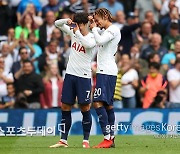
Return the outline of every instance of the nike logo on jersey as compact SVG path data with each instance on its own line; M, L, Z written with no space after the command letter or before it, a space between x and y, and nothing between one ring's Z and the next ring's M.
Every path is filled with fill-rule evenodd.
M84 47L82 45L75 42L72 44L72 49L73 47L76 51L81 52L87 53L86 52L86 51Z

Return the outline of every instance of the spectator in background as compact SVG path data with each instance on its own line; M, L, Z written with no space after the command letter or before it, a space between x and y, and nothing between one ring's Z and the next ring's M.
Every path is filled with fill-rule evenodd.
M161 63L164 69L167 70L173 67L175 63L176 57L176 55L179 51L180 53L180 40L177 40L175 43L175 48L174 49L170 49L168 53L164 55L163 59L162 59Z
M37 26L31 14L29 13L28 13L24 15L21 19L20 25L18 26L16 26L15 31L15 38L18 39L23 38L27 39L29 34L32 32L34 32L36 37L36 42L38 41L39 37L39 29L38 31Z
M154 100L151 105L150 108L161 108L161 109L165 108L167 104L166 105L167 95L165 91L158 91L156 97L155 96Z
M41 104L42 108L46 108L61 107L61 96L62 92L63 80L59 74L57 65L53 64L51 64L49 65L49 69L46 73L45 77L43 78L44 88L45 88L43 93L41 94L40 99Z
M173 108L180 108L180 59L177 59L175 63L175 68L169 70L167 74L167 78L169 82L169 92L170 102L170 106L168 107Z
M123 73L121 68L120 70L121 66L121 63L122 65L121 60L119 60L118 64L117 62L118 67L118 71L116 83L114 94L114 103L113 101L114 108L119 108L117 109L123 108L122 99L121 92L122 94L122 85L121 80Z
M122 54L130 54L130 50L133 45L135 36L135 30L139 28L140 26L140 24L138 18L134 13L130 12L128 15L127 20L127 25L124 25L121 30L121 40L119 44L119 49L118 51Z
M180 52L177 52L176 55L176 59L180 59Z
M40 38L38 43L44 52L46 46L47 46L51 39L51 36L54 29L55 28L54 24L55 18L56 20L55 13L51 11L48 11L45 16L45 20L44 24L40 27L39 32Z
M160 64L154 62L149 64L149 74L142 80L141 81L142 87L140 87L140 93L142 96L142 105L144 109L149 108L151 105L154 99L157 94L158 91L163 90L164 90L167 85L167 81L166 81L161 73L159 73L160 65Z
M11 26L14 28L16 26L17 22L17 9L19 4L21 0L8 0L8 4L11 10Z
M11 47L13 49L12 52L13 58L13 62L21 61L20 60L19 50L21 47L25 47L27 49L30 60L31 59L35 52L35 50L29 41L29 40L21 38L17 40L16 40Z
M155 52L153 52L149 55L148 60L149 65L150 63L154 63L154 62L159 64L160 66L159 72L164 76L166 76L167 70L165 69L164 68L161 64L161 60L159 54ZM149 68L147 68L147 72L146 76L148 74L149 70Z
M28 5L29 4L33 4L35 7L36 12L37 10L37 15L40 16L42 15L42 11L41 2L40 4L39 0L21 0L20 4L18 6L16 16L17 14L17 19L19 24L20 23L21 17L22 15L25 11Z
M7 41L9 45L12 45L14 43L15 39L15 29L13 28L9 28L8 30L8 34ZM10 48L11 48L11 47L10 46Z
M156 22L154 16L153 11L148 11L146 12L145 13L145 21L150 22L152 26L152 33L157 33L161 34L162 32L161 28L162 28L158 22Z
M61 6L61 1L57 0L48 0L48 4L47 5L43 7L43 16L44 16L48 13L46 12L53 11L55 14L56 19L59 15L59 13Z
M151 23L150 23L146 21L144 21L141 25L141 29L137 30L136 33L136 39L137 39L136 41L141 44L142 48L141 46L141 50L145 49L149 44L149 41L152 35L152 27Z
M69 60L69 56L71 51L70 42L69 41L65 41L64 44L63 53L62 54L65 61L64 65L66 69L68 61Z
M162 40L161 35L157 33L155 33L151 35L150 39L150 43L143 51L142 49L141 58L143 59L147 59L150 54L154 52L159 54L161 60L162 58L168 51L165 47L161 46Z
M9 28L11 25L10 21L11 22L10 14L11 16L10 12L11 14L10 8L9 8L7 0L1 0L0 3L0 22L1 20L0 25L0 36L2 36L8 35L7 34L7 32ZM0 38L1 41L3 38L1 40L1 37Z
M41 54L42 54L42 50L38 44L36 42L36 38L34 33L30 33L28 37L28 41L34 49L35 52L34 53L32 57L31 58L32 61L34 65L35 72L38 74L40 74L40 71L38 65L38 59Z
M80 0L82 1L78 1L78 3L76 3L70 7L70 10L74 13L80 13L85 12L91 14L93 14L95 12L96 6L91 3L88 2L88 0Z
M170 33L170 29L171 23L177 23L179 28L179 33L180 31L180 23L179 12L177 7L173 7L172 9L171 7L169 14L165 15L167 16L162 17L162 18L160 22L161 26L163 29L162 28L163 32L164 33L168 33L168 34Z
M137 15L138 13L139 17L139 18L141 22L144 21L144 16L147 11L152 11L154 15L155 21L158 22L159 20L159 12L161 9L162 5L162 1L160 0L137 0L135 6L135 11Z
M15 37L15 32L14 28L9 28L8 31L7 39L6 40L1 42L0 45L1 49L4 43L7 43L9 46L9 50L11 54L12 58L14 55L13 51L15 42L16 42Z
M121 93L123 105L124 108L135 108L136 106L136 99L135 97L136 93L136 89L138 86L138 74L136 70L132 68L132 66L131 61L129 56L125 54L126 55L122 55L122 67L121 65L123 73L121 80L122 88L122 93ZM124 62L123 58L127 59L129 59Z
M20 94L24 94L27 99L28 104L28 108L36 109L40 108L40 93L42 93L44 89L44 88L41 76L35 73L33 69L33 63L31 61L27 60L23 62L23 72L24 74L20 76L20 77L15 83L17 90L16 92L18 97Z
M162 5L161 11L160 12L161 16L164 16L168 14L171 9L175 6L178 7L179 11L179 15L180 13L180 0L164 0L163 4Z
M176 40L180 40L180 38L179 27L177 23L171 23L170 28L170 33L165 36L163 40L163 46L167 48L169 50L173 48L174 48L174 43L175 45Z
M118 10L119 11L124 11L124 7L123 7L122 3L119 2L115 0L108 0L101 2L98 6L98 8L105 8L109 10L113 16L115 16Z
M1 55L0 57L0 102L2 102L2 97L6 96L8 94L7 89L7 84L9 83L13 83L14 79L13 81L13 76L11 72L10 74L8 70L7 72L5 69L5 60Z
M39 16L37 15L35 5L34 7L33 3L29 3L26 8L26 9L22 15L19 14L18 18L18 22L20 25L21 19L22 19L24 15L29 14L27 13L31 14L36 25L38 26L42 25L43 21L41 17L42 16Z
M20 78L19 77L23 74L23 66L22 68L23 64L24 61L29 59L29 55L27 49L24 47L22 47L19 49L20 61L14 62L12 68L11 72L13 73L14 77L16 80Z
M126 22L125 15L123 11L117 11L116 16L115 20L116 18L116 22L113 24L115 25L121 30L124 25Z
M44 66L47 64L52 64L52 63L57 65L59 69L60 74L62 75L62 71L65 69L64 65L65 63L64 58L62 54L58 52L57 51L58 44L57 41L52 40L51 42L50 40L50 42L47 48L46 47L46 52L40 56L38 60L39 68L41 71L44 70Z
M0 104L0 109L9 108L13 108L13 107L15 103L15 88L13 83L8 83L7 86L7 90L8 94L7 95L2 97L2 102Z
M124 12L127 16L128 12L134 11L134 7L136 2L136 0L118 0L123 4L124 8ZM100 1L101 1L102 0L100 0Z
M10 72L10 71L12 67L13 61L13 57L12 59L10 48L7 42L4 42L2 45L0 55L1 56L3 57L5 62L4 69L6 72Z
M60 51L63 46L64 48L64 39L62 31L61 32L58 28L54 28L54 29L51 36L51 40L56 40L58 43L58 47L59 47L58 51Z
M139 46L138 44L134 44L134 46L132 46L130 50L130 54L131 60L134 65L134 68L138 73L140 79L146 76L148 72L148 64L147 60L141 59L140 56L140 51Z
M81 3L81 0L68 0L70 1L65 1L63 4L62 2L63 6L60 11L60 13L65 13L63 12L70 13L72 14L73 13L71 9L71 7L72 7ZM59 17L62 18L62 16ZM70 3L67 3L68 2ZM65 19L65 18L64 17L64 19Z

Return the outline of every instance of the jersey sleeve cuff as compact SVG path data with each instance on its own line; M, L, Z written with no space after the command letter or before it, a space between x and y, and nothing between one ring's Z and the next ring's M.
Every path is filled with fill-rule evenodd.
M64 24L67 24L67 21L70 19L68 18L66 19L60 19L55 21L54 23L56 27L60 26Z

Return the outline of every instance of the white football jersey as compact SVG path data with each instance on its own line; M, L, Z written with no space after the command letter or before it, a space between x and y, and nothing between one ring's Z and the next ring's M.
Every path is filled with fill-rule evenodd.
M70 28L67 24L68 19L62 19L55 21L56 28L57 27L61 29L61 30L71 36L71 51L69 56L69 60L67 65L66 72L68 74L74 75L79 77L90 78L91 78L91 62L93 54L94 48L96 44L94 37L95 36L91 33L89 33L85 36L82 35L79 30L77 30L74 35L73 30L74 29L70 29Z
M120 28L119 30L115 25L111 25L100 34L98 31L98 27L94 27L92 30L93 33L97 44L98 46L97 63L97 73L110 75L114 75L117 76L117 72L118 72L117 66L115 60L115 55L117 51L118 44L121 38Z

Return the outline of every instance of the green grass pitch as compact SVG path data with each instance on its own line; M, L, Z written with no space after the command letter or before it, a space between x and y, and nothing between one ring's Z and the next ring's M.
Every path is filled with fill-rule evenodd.
M118 135L120 136L116 136L116 148L104 149L92 149L94 148L87 149L83 149L81 144L82 140L82 136L69 136L68 142L69 146L68 148L49 148L47 147L53 144L54 144L59 140L59 136L37 137L0 137L0 153L3 154L72 154L126 154L179 154L180 152L180 138L173 138L169 137L165 138L156 138L153 136L122 136ZM102 139L104 137L100 136L91 136L90 138L90 142L91 146L98 144Z

